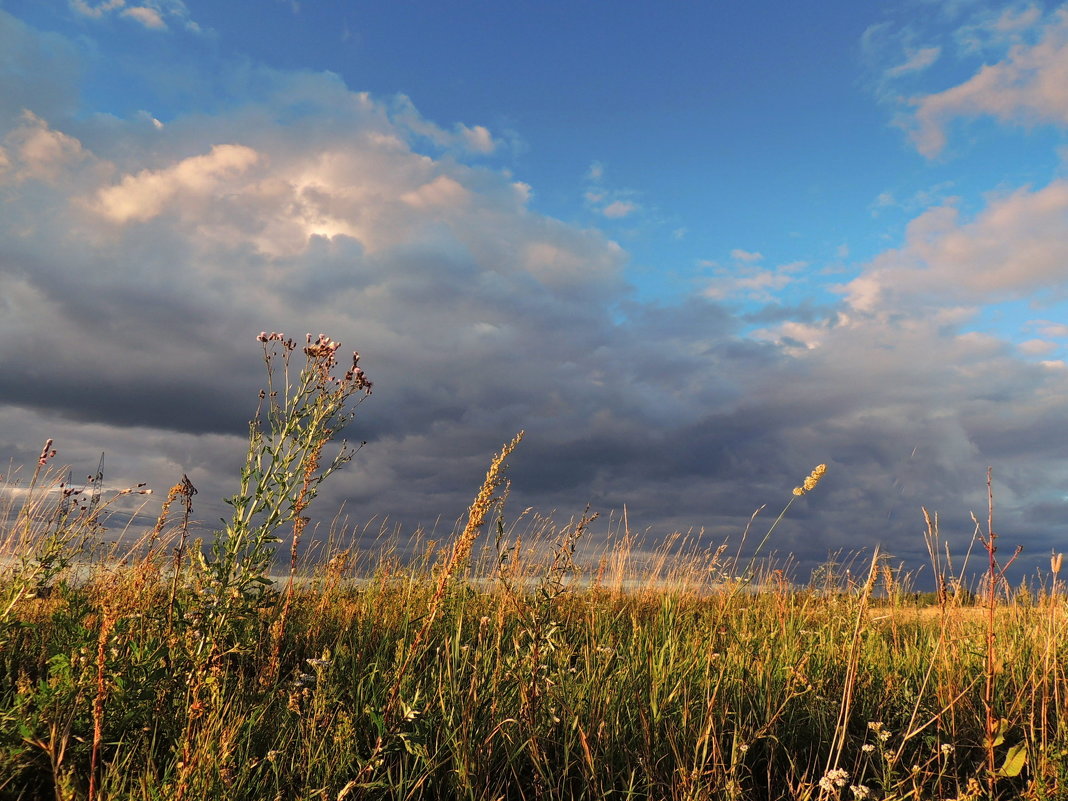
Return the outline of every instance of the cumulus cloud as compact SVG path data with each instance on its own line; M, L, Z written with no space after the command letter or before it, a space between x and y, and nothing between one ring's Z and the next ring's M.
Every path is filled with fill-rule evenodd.
M1068 124L1068 9L1062 8L1052 14L1041 28L1041 38L1035 44L1015 43L1000 62L985 65L967 81L940 92L919 97L913 101L915 106L913 140L919 151L929 157L937 156L946 147L946 128L954 119L990 115L1004 123L1013 125L1045 123ZM1015 30L1036 23L1037 15L1030 13L1014 18Z
M487 128L480 125L471 127L461 124L457 127L460 134L464 139L469 150L476 153L487 154L493 153L496 149L498 145Z
M50 128L44 120L29 111L24 111L19 124L4 137L4 141L12 156L5 154L1 162L10 167L14 161L18 165L11 178L16 181L34 179L53 182L67 166L80 161L85 157L81 144L72 137Z

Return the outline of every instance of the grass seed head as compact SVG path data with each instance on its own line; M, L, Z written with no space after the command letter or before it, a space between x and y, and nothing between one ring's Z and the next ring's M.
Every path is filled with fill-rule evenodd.
M813 490L817 485L825 473L827 468L826 464L820 464L814 469L804 481L802 486L794 487L793 494L796 496L802 496Z

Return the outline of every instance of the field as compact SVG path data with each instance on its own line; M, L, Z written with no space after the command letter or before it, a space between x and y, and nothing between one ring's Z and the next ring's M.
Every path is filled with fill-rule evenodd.
M464 523L446 543L426 543L413 559L401 559L387 547L363 553L333 545L312 561L299 556L308 508L320 483L349 456L323 464L323 452L369 385L356 364L335 380L335 342L309 343L301 376L280 384L293 344L274 335L263 341L270 380L250 436L249 453L230 523L207 544L189 539L190 484L182 480L166 496L157 525L123 548L97 546L111 506L140 488L111 493L67 485L50 466L50 445L25 481L9 480L0 539L5 568L0 591L0 799L116 799L898 799L1063 798L1068 796L1068 691L1065 598L1058 557L1043 585L1010 593L995 562L977 595L967 592L935 558L935 571L948 579L921 609L905 580L878 552L869 555L850 580L830 575L818 586L797 586L756 558L776 526L742 556L728 548L697 550L678 538L647 554L625 530L601 551L587 545L590 515L561 524L534 517L522 525L504 522L505 463L519 436L495 455ZM817 470L794 493L818 491ZM931 521L932 554L941 553Z

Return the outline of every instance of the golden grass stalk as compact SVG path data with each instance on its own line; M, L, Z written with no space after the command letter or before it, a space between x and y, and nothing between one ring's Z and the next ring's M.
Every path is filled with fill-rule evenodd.
M402 681L404 676L419 652L422 643L439 612L449 581L459 567L467 562L473 545L497 499L497 493L505 482L503 474L506 458L517 448L525 433L521 431L492 458L483 482L468 512L468 519L464 529L454 543L449 555L441 567L436 588L423 622L399 667L388 697L386 712L387 719L395 709Z

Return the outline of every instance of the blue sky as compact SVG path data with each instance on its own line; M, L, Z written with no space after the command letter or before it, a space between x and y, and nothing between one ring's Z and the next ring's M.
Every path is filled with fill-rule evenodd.
M74 465L106 450L117 477L169 485L183 471L221 497L241 452L240 437L257 368L253 337L260 330L324 331L360 349L378 390L363 412L368 447L332 497L410 528L459 517L490 451L521 427L530 433L515 461L517 501L567 516L590 502L606 514L622 508L656 537L688 527L727 537L821 461L830 465L824 500L806 499L777 544L812 565L834 549L885 544L917 564L922 558L919 505L943 509L966 544L988 464L1002 480L1004 513L1035 566L1064 540L1068 252L1068 9L1055 3L926 2L864 3L380 3L158 0L0 0L0 289L6 376L0 383L0 446L18 462L52 435Z

